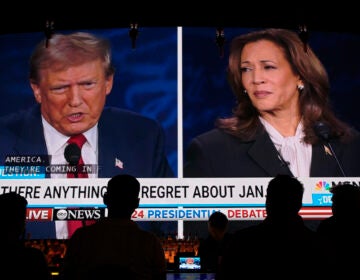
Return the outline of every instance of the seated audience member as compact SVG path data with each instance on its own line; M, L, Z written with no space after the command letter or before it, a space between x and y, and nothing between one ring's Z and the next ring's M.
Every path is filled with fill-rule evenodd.
M324 240L331 251L331 262L328 266L330 270L338 269L338 272L350 275L354 272L353 269L356 269L356 274L358 270L359 257L356 257L360 250L360 187L349 183L348 183L334 185L330 190L332 197L332 214L333 215L321 221L317 229L320 238Z
M77 229L69 240L68 246L64 261L64 267L62 275L63 279L92 279L97 275L105 275L110 274L109 270L117 273L118 278L123 280L124 274L128 275L125 279L166 279L166 264L164 252L159 239L152 233L141 229L131 218L132 213L139 207L139 201L140 183L136 178L130 175L123 174L112 177L108 182L107 191L104 195L103 200L108 209L108 217L103 219L92 225Z
M202 270L206 272L217 272L220 261L222 257L224 247L229 240L231 235L228 231L228 218L223 212L218 211L212 213L209 218L208 223L208 236L204 239L200 241L199 251L199 255L201 258L201 262Z
M0 279L25 279L50 280L51 276L45 256L40 249L25 246L24 239L27 201L24 197L14 192L0 194L0 212L2 216L1 221L0 239L1 245Z
M277 175L268 184L266 199L266 206L267 216L261 223L247 228L241 229L235 232L231 241L225 250L220 268L220 277L217 279L260 279L260 277L279 279L281 278L288 279L295 277L303 278L316 275L320 272L316 269L320 259L325 265L326 261L322 256L320 252L322 246L318 241L316 232L305 226L301 216L298 214L301 208L304 189L302 183L292 176L286 175Z

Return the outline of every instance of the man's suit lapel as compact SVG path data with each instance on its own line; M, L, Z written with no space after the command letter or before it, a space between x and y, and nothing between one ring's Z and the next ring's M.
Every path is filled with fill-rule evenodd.
M26 155L31 155L40 156L46 161L42 164L47 167L50 163L50 159L48 155L44 134L42 122L41 118L40 107L37 105L29 111L25 113L25 115L22 119L21 128L17 138L16 139L13 148L16 154L21 156ZM46 178L50 177L51 174L45 173Z
M122 142L122 137L117 133L122 133L121 128L114 127L107 116L104 112L99 121L98 128L98 161L99 167L98 178L110 178L116 174L120 174L125 172L121 168L115 165L116 159L122 160L119 150L125 145Z
M26 113L24 117L22 118L23 122L21 125L21 131L19 132L19 136L14 144L14 148L16 152L20 155L47 155L47 151L45 139L44 134L39 106L35 106L33 109Z
M115 159L113 154L114 144L112 143L111 136L107 135L106 134L106 130L102 127L104 126L99 125L98 128L98 166L99 168L98 173L98 177L101 178L109 178L112 176L109 174L114 174L113 169L115 165Z
M287 164L282 161L275 147L270 138L266 132L257 135L254 142L251 146L248 151L249 156L263 169L268 173L269 177L273 177L279 174L285 174L292 175L292 174Z
M100 140L99 142L99 154L98 158L99 160L98 165L99 163L98 177L101 178L110 178L116 174L120 174L123 173L121 169L115 165L116 161L116 157L114 154L114 150L110 150L105 148L106 147L111 147L109 146L100 145ZM107 142L106 139L102 139L102 143Z

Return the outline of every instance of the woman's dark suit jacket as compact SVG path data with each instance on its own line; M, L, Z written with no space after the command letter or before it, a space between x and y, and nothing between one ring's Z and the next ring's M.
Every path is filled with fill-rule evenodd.
M273 177L279 174L291 174L288 164L282 160L280 155L277 151L268 134L264 131L257 134L252 141L245 142L237 138L218 129L214 129L197 136L192 140L187 148L185 156L184 173L184 177ZM360 139L358 133L356 137L352 142L344 144L335 139L329 142L334 151L336 156L327 153L325 147L326 143L317 144L312 146L312 158L310 172L310 177L342 177L343 175L336 160L337 157L342 168L347 177L360 177Z

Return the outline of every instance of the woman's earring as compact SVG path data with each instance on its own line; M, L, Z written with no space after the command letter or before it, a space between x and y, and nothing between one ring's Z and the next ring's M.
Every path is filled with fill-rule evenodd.
M246 96L247 93L246 88L245 90L244 88L243 92Z
M297 87L300 92L304 89L304 85L303 84L299 84L298 86L297 84Z

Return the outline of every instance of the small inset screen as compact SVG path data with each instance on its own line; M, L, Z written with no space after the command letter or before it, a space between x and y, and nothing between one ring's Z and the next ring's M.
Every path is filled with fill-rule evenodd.
M179 270L182 271L200 271L201 267L200 261L200 257L196 256L189 256L187 257L179 257Z

